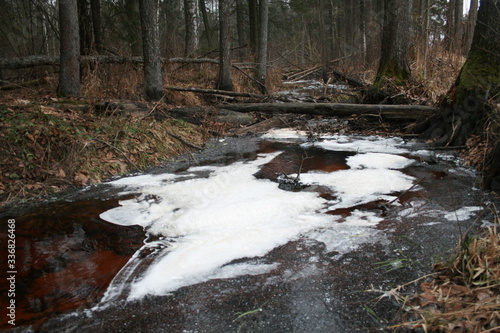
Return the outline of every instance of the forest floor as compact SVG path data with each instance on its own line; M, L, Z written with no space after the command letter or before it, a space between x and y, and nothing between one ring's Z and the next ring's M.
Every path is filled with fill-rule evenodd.
M156 120L147 112L128 112L112 103L102 104L102 100L81 98L67 99L55 98L45 90L17 89L3 92L0 102L0 207L29 201L33 203L49 200L62 190L99 183L113 176L142 171L165 162L178 155L189 153L195 147L201 147L216 133L224 135L231 126L209 118L200 118L198 125L168 116L161 120ZM427 331L463 332L498 332L500 323L500 236L497 232L499 217L497 212L490 228L480 231L479 236L463 242L457 248L457 255L447 265L436 266L435 280L421 284L422 294L402 297L395 288L392 293L412 315L413 320L393 327L393 330L422 328ZM350 130L367 134L396 134L404 128L400 125L370 123L355 117L347 120L350 124ZM479 137L473 137L463 155L469 165L479 165L486 145ZM171 105L161 102L145 106L149 110L164 110L166 115ZM266 119L259 115L256 120Z

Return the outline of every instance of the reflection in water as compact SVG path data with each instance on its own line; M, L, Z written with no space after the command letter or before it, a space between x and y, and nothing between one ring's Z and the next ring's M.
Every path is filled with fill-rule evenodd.
M98 214L119 204L117 199L105 201L98 200L70 203L61 203L38 209L27 215L16 217L16 266L18 267L16 279L16 324L21 325L28 322L36 326L44 321L49 315L65 312L95 301L106 289L109 283L130 257L142 244L144 233L139 227L124 227L110 224L99 219ZM0 290L7 290L2 279ZM7 304L8 299L3 299L1 304ZM1 297L6 298L8 293L2 293ZM1 328L12 327L6 323ZM5 267L7 262L3 261L1 267ZM6 256L2 256L1 260L5 260Z

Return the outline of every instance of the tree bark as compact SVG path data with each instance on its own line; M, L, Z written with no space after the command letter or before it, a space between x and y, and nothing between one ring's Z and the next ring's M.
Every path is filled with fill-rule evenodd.
M244 24L244 7L243 0L236 0L236 25L237 29L238 45L238 57L240 61L244 61L244 51L243 46L245 46L246 42L245 43Z
M470 7L467 19L467 23L465 36L464 49L464 53L466 56L471 47L474 33L474 29L476 24L477 18L478 4L478 0L471 0L470 3Z
M410 77L409 51L412 25L412 4L411 0L385 0L385 17L382 36L382 52L378 70L374 85L376 86L383 83L384 78L393 79L396 85L400 85Z
M100 0L91 0L91 9L93 29L94 40L96 52L99 54L102 54L104 50L103 49L102 31L101 12L101 7Z
M231 9L229 5L229 0L219 0L220 39L219 42L220 55L219 76L217 88L221 90L232 90L231 64L230 55L231 48L230 41L231 43L230 26L230 17Z
M463 20L463 0L455 0L455 7L454 16L455 14L454 20L455 24L453 33L455 34L453 36L454 40L454 49L457 54L462 54L463 52L462 38L463 34L462 22Z
M78 16L80 39L80 53L83 55L87 55L91 53L92 45L92 19L90 9L90 4L88 0L77 0L78 6Z
M185 57L192 56L198 47L198 36L196 20L196 0L184 0L184 5L185 27Z
M158 100L163 97L162 82L162 76L161 65L157 13L158 5L157 0L139 0L143 44L144 72L144 92L147 97L152 100Z
M125 34L130 47L131 55L136 56L142 54L141 41L141 26L139 10L138 6L140 1L134 0L125 0L125 17L126 21L124 22Z
M250 46L252 53L256 54L258 43L258 25L259 27L258 20L258 4L257 0L248 0L249 14L249 28Z
M202 14L203 23L205 28L205 33L207 41L208 47L209 48L213 47L212 46L212 42L211 35L212 33L209 20L205 2L205 0L199 0L199 4L200 10Z
M267 63L268 41L268 23L269 7L268 0L260 0L259 5L260 20L259 35L259 42L258 65L258 80L260 83L260 89L263 94L267 94L268 92L266 83L267 77Z
M76 0L60 0L59 5L60 42L60 61L59 84L59 94L65 97L76 96L80 95L80 64L79 60L80 50L78 19L78 9Z
M482 133L484 121L490 109L489 102L494 99L498 100L500 92L500 24L500 0L481 0L473 41L467 59L460 72L457 79L443 100L440 105L441 112L433 117L428 123L430 124L424 134L423 138L434 138L436 145L462 145L473 132Z
M322 71L322 78L325 85L329 80L329 68L330 56L328 44L328 31L325 18L326 12L326 8L323 0L319 0L319 27L320 33L319 33L321 41L320 42L321 55Z
M256 112L279 113L287 113L310 114L334 116L369 115L384 119L401 120L413 120L422 119L430 116L438 110L431 107L414 105L385 105L353 104L329 103L317 103L313 104L309 103L242 103L240 104L229 104L221 106L221 108L239 112Z

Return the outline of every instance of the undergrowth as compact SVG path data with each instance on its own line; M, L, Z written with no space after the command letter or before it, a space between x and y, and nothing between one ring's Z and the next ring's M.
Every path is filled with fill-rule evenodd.
M402 305L403 315L402 323L389 327L390 331L399 332L403 331L420 332L500 332L500 235L498 231L500 224L500 219L497 207L492 203L489 207L493 214L493 221L474 236L464 236L457 248L455 255L447 262L435 264L433 273L394 289L384 294L392 297ZM414 296L403 295L401 291L403 287L420 281L426 281L420 283L421 292Z
M0 107L0 148L2 152L0 159L0 203L5 203L15 199L19 199L50 194L69 186L97 183L112 176L134 171L139 171L158 164L173 156L189 151L190 147L172 136L173 134L194 145L201 145L206 138L205 132L196 127L181 120L171 119L160 121L139 116L97 115L92 112L84 112L67 107L64 108L49 106L58 100L52 99L36 102L20 99L5 101Z

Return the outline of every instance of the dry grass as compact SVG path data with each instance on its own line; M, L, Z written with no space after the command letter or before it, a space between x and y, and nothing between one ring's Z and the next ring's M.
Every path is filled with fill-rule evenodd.
M402 328L427 332L500 332L500 235L498 231L500 221L497 208L493 204L491 208L496 214L492 225L473 238L465 238L461 243L458 253L450 263L435 265L436 277L433 281L421 283L422 292L406 302L407 317L415 319L391 328L395 329Z
M0 126L3 130L0 134L0 204L15 200L51 194L69 186L97 183L112 176L145 169L151 166L157 165L171 157L189 151L190 147L174 138L169 133L173 134L194 145L201 146L206 139L205 132L198 127L179 120L171 119L160 121L141 116L100 115L84 110L90 107L86 100L60 100L53 98L45 98L34 102L30 99L19 99L3 100L0 106Z
M450 88L454 83L466 59L464 56L453 54L444 50L442 46L437 45L430 49L425 60L422 56L418 56L411 66L412 73L415 80L422 83L425 87L430 98L435 103L437 103L441 97L445 95Z

